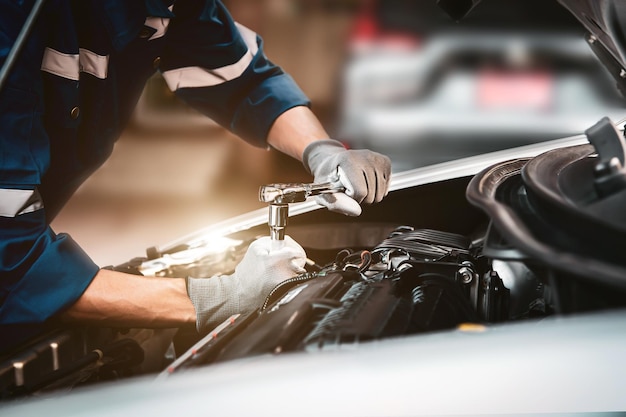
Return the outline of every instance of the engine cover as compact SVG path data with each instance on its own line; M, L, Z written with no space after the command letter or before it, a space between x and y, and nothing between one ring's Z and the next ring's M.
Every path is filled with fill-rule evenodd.
M260 310L246 317L234 316L215 329L172 364L164 376L183 368L263 354L276 354L293 351L312 351L333 349L379 339L453 328L467 322L497 321L506 318L509 293L498 276L481 256L480 247L473 247L469 239L461 235L426 229L414 230L409 227L400 227L372 250L351 251L345 250L338 253L335 261L316 272L303 274L283 283L274 289Z

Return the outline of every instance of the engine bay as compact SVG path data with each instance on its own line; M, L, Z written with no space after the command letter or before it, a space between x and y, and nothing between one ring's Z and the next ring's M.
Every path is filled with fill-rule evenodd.
M339 251L331 262L324 266L315 265L316 271L302 274L277 286L270 294L260 310L246 317L233 316L196 344L184 355L166 369L167 374L184 368L260 354L277 354L296 351L314 351L340 348L378 339L454 328L460 325L499 321L507 319L510 295L498 273L489 268L485 259L480 255L480 247L464 236L435 230L419 229L403 226L392 231L387 238L371 249L346 249ZM541 303L534 299L523 314L527 315Z
M351 219L323 210L314 210L291 217L287 231L307 252L307 271L276 286L259 309L247 315L235 314L207 334L199 336L194 329L174 329L164 332L169 338L151 353L155 344L140 344L131 329L58 328L3 360L0 375L2 398L20 397L149 374L161 379L192 369L245 358L294 353L313 355L328 351L353 350L372 342L458 330L481 331L492 326L505 326L510 323L623 308L626 301L624 284L612 276L623 276L623 260L610 253L604 257L574 242L580 259L590 258L603 264L599 274L590 275L581 265L572 270L571 262L563 263L559 256L547 260L516 243L514 234L498 223L499 214L484 210L473 191L490 195L485 201L506 200L513 194L515 202L524 201L527 213L539 213L525 199L533 190L525 187L522 172L533 158L502 162L478 175L454 178L393 191L382 203L367 208L360 217ZM205 277L232 272L253 240L268 233L265 221L222 236L201 234L163 250L149 248L144 256L113 268L124 272L162 277ZM597 156L589 146L575 148L576 161L584 161L585 171L591 171ZM546 229L543 221L523 239L543 239ZM602 237L611 245L619 245L621 235ZM150 358L157 364L149 372L140 366ZM520 223L511 227L514 231L527 229ZM572 154L557 148L556 155ZM544 158L554 163L555 153ZM596 200L604 200L606 196L593 195ZM568 249L557 248L557 255Z

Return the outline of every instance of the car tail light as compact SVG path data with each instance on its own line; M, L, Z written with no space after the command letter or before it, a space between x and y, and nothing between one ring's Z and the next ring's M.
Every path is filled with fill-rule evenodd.
M421 41L420 37L409 33L381 28L376 14L372 5L365 5L355 19L351 34L349 40L349 49L354 53L358 53L371 52L372 50L389 51L411 51L420 47Z

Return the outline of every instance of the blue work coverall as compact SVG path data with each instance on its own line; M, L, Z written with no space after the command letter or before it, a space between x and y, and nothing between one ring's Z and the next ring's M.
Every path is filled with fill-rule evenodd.
M161 72L169 87L186 102L254 145L265 147L268 130L279 115L290 108L310 103L291 78L264 56L261 39L250 30L234 22L219 0L179 0L174 3L160 0L48 0L0 96L0 351L18 343L42 330L51 317L76 301L89 285L99 268L68 235L55 233L49 226L51 220L81 183L110 155L115 141L129 118L147 79L157 70ZM32 6L33 0L0 0L0 63L4 62Z

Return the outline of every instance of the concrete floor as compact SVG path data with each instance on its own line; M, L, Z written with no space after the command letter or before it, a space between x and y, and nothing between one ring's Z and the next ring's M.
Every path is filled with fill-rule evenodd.
M145 254L147 247L161 246L213 223L264 206L257 199L258 186L271 182L311 181L299 162L290 160L274 151L254 148L214 125L202 129L189 131L157 132L129 130L118 141L111 157L75 194L53 222L52 226L55 231L69 233L100 266L116 265Z

